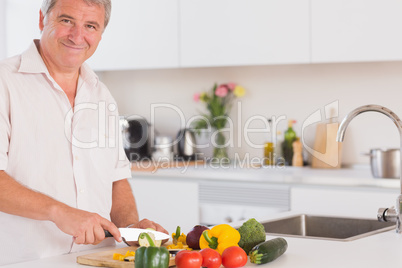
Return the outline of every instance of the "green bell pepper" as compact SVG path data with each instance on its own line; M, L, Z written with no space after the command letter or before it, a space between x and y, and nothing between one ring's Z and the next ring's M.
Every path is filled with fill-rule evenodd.
M144 235L149 242L150 246L148 247L141 247L136 250L135 255L135 268L168 268L169 266L170 255L168 250L164 247L156 247L152 239L147 233L140 233L140 237Z

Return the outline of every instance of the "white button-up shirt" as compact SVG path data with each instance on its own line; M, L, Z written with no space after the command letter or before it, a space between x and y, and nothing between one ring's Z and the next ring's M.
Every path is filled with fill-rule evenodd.
M122 146L118 124L118 113L116 104L106 86L99 81L95 73L85 64L81 66L74 108L74 112L65 93L50 75L37 49L35 41L26 52L21 55L10 58L0 62L0 168L20 183L34 190L45 194L72 207L100 214L104 218L110 219L112 200L112 185L114 181L131 177L130 164L125 155ZM95 246L75 245L72 237L59 230L53 222L33 220L0 212L0 265L15 262L63 254L74 251L92 248ZM97 246L103 246L107 243L112 243L113 239L108 239Z

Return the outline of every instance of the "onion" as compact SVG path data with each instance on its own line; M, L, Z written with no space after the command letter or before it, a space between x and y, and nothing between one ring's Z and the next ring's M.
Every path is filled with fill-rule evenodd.
M202 234L204 230L209 230L209 228L205 226L199 225L197 225L193 227L193 228L187 235L186 242L189 247L193 249L200 249L199 241Z

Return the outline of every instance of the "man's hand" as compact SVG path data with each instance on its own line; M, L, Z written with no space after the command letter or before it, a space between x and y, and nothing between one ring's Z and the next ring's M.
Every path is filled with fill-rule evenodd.
M147 228L151 228L157 231L162 232L168 234L169 234L167 230L166 230L160 225L159 224L147 219L142 219L142 220L130 227L137 228L145 229Z
M159 224L147 219L142 219L142 220L134 224L130 225L131 228L139 228L144 229L151 228L157 231L169 234L167 230L166 230L160 225ZM133 245L131 246L138 245L138 241L131 241L127 243L131 245ZM162 244L166 243L168 240L167 238L166 240L162 240ZM145 232L147 231L145 230L144 230Z
M53 213L52 220L56 225L59 229L65 233L73 236L76 244L92 244L96 245L105 239L105 235L104 230L108 230L112 234L116 241L120 242L122 241L120 233L117 227L113 223L97 214L77 209L64 205L64 206L55 208Z

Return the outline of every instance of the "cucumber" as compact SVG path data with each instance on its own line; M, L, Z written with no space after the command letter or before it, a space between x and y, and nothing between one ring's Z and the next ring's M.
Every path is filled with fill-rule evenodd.
M284 254L287 249L288 245L286 240L283 238L274 238L276 239L269 240L258 244L254 247L252 249L249 253L251 263L260 264L264 264L272 261Z

